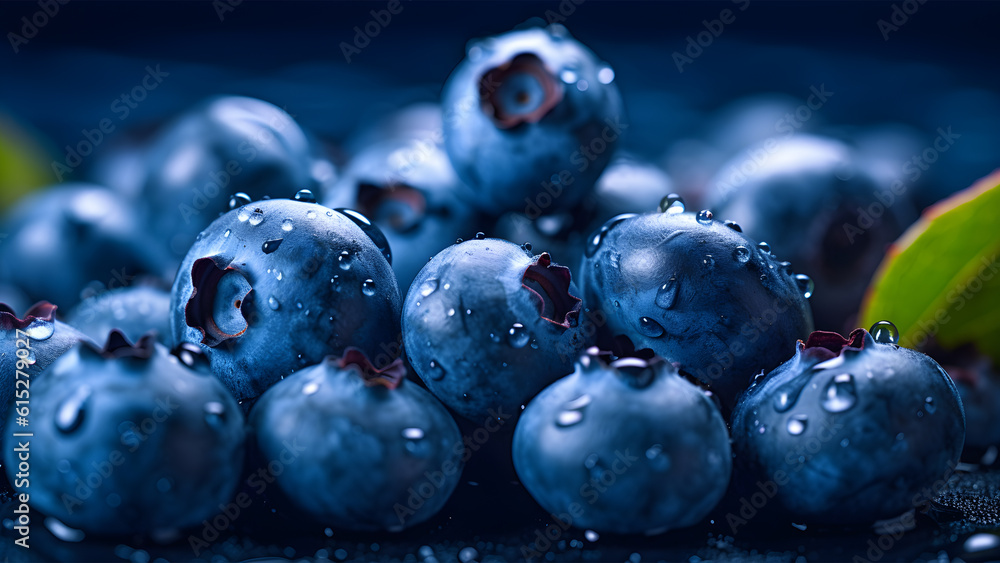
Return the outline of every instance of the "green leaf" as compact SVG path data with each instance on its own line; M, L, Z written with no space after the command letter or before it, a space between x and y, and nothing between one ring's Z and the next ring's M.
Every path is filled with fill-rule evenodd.
M890 320L899 329L901 346L920 349L933 339L947 349L971 342L996 362L1000 362L1000 170L930 208L888 250L868 290L860 317L865 328L880 320Z

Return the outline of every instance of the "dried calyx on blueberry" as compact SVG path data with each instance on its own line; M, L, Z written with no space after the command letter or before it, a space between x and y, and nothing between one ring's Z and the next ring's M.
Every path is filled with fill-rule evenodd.
M212 223L190 250L175 281L171 300L171 324L174 341L201 344L215 372L239 400L256 398L272 383L300 368L320 362L327 354L340 354L351 344L384 366L398 356L398 328L401 300L390 264L391 254L383 233L360 214L351 210L336 211L315 203L310 191L301 191L294 200L267 200L250 203L243 193L233 197L233 209Z
M349 347L342 358L328 357L324 362L300 371L271 387L252 409L250 420L258 452L268 461L283 460L290 453L297 457L276 476L279 488L295 506L323 524L345 529L397 531L423 522L437 513L447 500L461 477L463 448L459 429L445 408L431 394L404 378L405 370L401 358L381 369L375 367L361 351ZM423 485L431 471L438 475L433 495L416 503L411 498L414 488Z
M33 507L73 528L100 535L147 534L193 525L214 514L228 500L236 487L243 460L244 421L236 401L216 378L190 370L148 335L133 345L121 332L111 331L103 348L87 343L76 346L51 365L32 387L31 418L23 431L32 433L32 478L30 491ZM95 466L114 468L96 484L86 481L91 493L82 496L78 485ZM6 451L9 478L16 473L16 452L11 448Z
M775 479L779 484L773 506L794 522L848 525L894 517L930 499L922 492L956 466L965 436L965 414L955 386L943 369L927 355L895 345L897 332L890 322L879 322L869 331L857 328L847 339L835 333L817 331L798 343L794 356L769 374L760 376L741 399L733 414L732 429L737 461L746 471L747 479Z
M661 204L660 213L619 215L591 234L579 275L586 303L607 318L598 342L609 348L616 337L627 336L637 348L647 348L679 365L680 369L709 385L727 411L758 372L775 368L793 353L795 340L806 337L813 327L808 299L812 294L812 281L806 276L793 274L790 263L777 260L766 243L750 240L735 222L716 220L711 212L686 213L682 199L671 193Z
M421 270L411 287L404 304L403 331L407 357L430 391L462 416L478 421L499 411L512 413L546 385L571 372L574 359L586 348L594 330L589 318L581 315L582 303L568 268L555 264L546 252L538 255L507 241L482 237L453 245L437 255Z
M539 198L549 201L543 206L568 209L588 193L608 162L625 126L621 124L623 112L612 69L571 36L563 25L555 24L544 27L526 27L495 37L469 42L466 59L454 70L445 87L442 104L445 114L461 117L444 121L445 147L456 171L470 189L470 199L475 205L490 212L521 210ZM580 150L588 150L587 167L580 166ZM577 171L571 178L561 177L569 170Z
M521 482L543 508L553 514L571 514L573 526L615 533L657 533L696 524L714 508L728 488L732 462L728 432L718 408L700 389L683 379L669 362L650 354L616 357L592 347L580 358L574 373L550 385L527 405L514 432L513 461Z

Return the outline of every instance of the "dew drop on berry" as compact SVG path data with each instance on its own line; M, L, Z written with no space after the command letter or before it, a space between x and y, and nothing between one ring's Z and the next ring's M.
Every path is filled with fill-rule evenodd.
M789 382L778 389L778 393L774 400L773 405L775 411L779 413L785 412L792 408L797 401L804 387L800 382Z
M280 307L280 302L274 296L270 296L272 297L269 297L268 302L269 307L273 310L278 310Z
M797 274L794 278L798 288L802 294L804 298L809 298L813 295L814 289L814 282L808 275L802 274Z
M203 408L206 422L211 426L215 428L222 428L225 423L225 406L221 403L216 401L212 401L205 404Z
M581 411L573 411L567 410L559 413L556 420L556 425L560 427L570 427L582 421L583 415Z
M743 264L748 262L750 258L751 254L750 250L744 246L740 245L735 248L733 254L734 259L740 263Z
M869 331L876 342L886 344L896 344L898 341L898 330L893 323L885 320L874 323Z
M664 309L668 309L672 307L676 299L678 284L676 276L671 276L658 290L655 299L655 305Z
M250 216L250 212L242 206L238 212L237 217L240 222L246 222Z
M794 415L788 419L786 428L789 434L797 436L802 434L805 430L807 425L807 416L802 414Z
M46 340L53 335L55 326L53 320L35 319L31 323L23 332L32 340Z
M713 218L713 213L709 210L701 210L697 215L697 221L702 224L707 225L711 225Z
M584 467L589 470L594 468L598 464L599 460L599 456L595 453L591 453L584 461Z
M726 220L724 223L725 226L737 232L742 232L742 228L741 227L737 222L730 220Z
M374 296L376 292L375 282L370 278L365 280L362 284L362 292L367 296Z
M430 452L431 445L424 440L424 432L421 428L411 427L405 428L402 432L402 436L406 441L404 447L409 455L420 458L427 457Z
M668 455L663 452L662 445L656 444L646 450L645 455L649 462L650 466L654 471L661 472L667 471L670 467L670 460Z
M585 252L587 258L593 257L602 244L609 231L624 221L628 219L636 216L636 214L630 213L625 213L617 216L609 220L595 233L591 237L587 244Z
M792 273L791 267L791 263L787 261L782 261L778 263L778 265L782 272L788 274Z
M478 240L482 240L486 238L486 237L485 233L481 232L477 232L475 235L475 239Z
M251 203L251 198L247 194L242 192L238 192L232 196L229 201L229 209L234 209Z
M827 411L833 413L837 413L845 411L854 406L857 401L857 393L853 376L847 372L833 377L827 385L822 396L821 405Z
M530 242L526 242L522 244L522 249L529 252L532 250L532 245Z
M283 239L273 239L264 242L262 246L262 251L266 254L272 253L276 251L283 241Z
M301 189L294 196L294 200L307 203L316 203L316 199L312 191L307 189Z
M665 332L664 328L656 321L648 317L641 317L639 323L639 329L642 334L648 337L655 338L662 336Z
M677 193L672 193L662 198L658 206L660 213L665 212L671 214L677 214L685 212L685 205L683 199Z
M446 373L443 367L435 360L431 360L428 365L428 374L431 379L436 380L440 380L444 377Z
M501 337L497 334L492 332L490 334L489 332L489 337L493 343L498 343L501 341Z
M260 225L264 220L264 216L263 212L261 208L257 208L249 215L249 224L253 226Z
M60 406L56 413L55 422L57 429L64 433L71 433L80 427L84 420L86 412L86 407L91 395L92 390L89 385L84 384L76 388L73 392Z
M57 538L63 541L73 543L82 541L86 536L83 531L72 528L55 518L51 517L46 517L43 523L48 530Z
M603 66L598 69L597 76L599 82L606 85L612 83L615 77L615 72L611 67L607 66Z
M587 530L583 533L588 542L594 542L598 541L600 537L598 533L592 530Z
M454 308L450 308L447 313L447 316L452 317L454 316L456 312Z
M224 238L228 238L230 235L232 230L228 229L224 232L223 237Z
M707 269L711 270L714 268L715 262L714 258L710 255L706 255L704 259L703 260L703 264Z
M340 269L345 270L350 270L352 261L352 256L350 252L345 250L340 253L338 257L338 262Z
M925 409L929 414L933 414L936 410L936 406L934 404L934 399L929 396L925 398Z
M313 395L318 391L319 387L319 382L315 381L310 381L303 386L302 391L303 395Z
M766 242L761 241L758 245L757 245L760 250L765 253L770 253L771 249L770 245Z
M289 219L285 219L281 224L281 227L283 231L288 232L292 231L294 228L293 222Z
M527 345L530 340L531 336L526 328L520 323L514 323L508 331L508 343L514 348L522 348Z
M428 279L421 284L418 291L421 296L426 297L430 295L437 290L439 283L438 279Z

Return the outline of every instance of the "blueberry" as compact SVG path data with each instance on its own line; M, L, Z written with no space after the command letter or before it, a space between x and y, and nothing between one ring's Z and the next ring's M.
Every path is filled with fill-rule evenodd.
M413 367L432 393L464 417L478 421L502 408L510 414L546 385L571 372L574 360L587 345L594 329L588 317L581 315L582 305L568 268L554 264L547 252L536 256L515 244L501 240L484 238L466 241L443 250L424 267L412 284L405 301L403 319L404 349Z
M62 307L71 307L95 291L127 285L140 274L168 277L172 274L158 248L145 233L136 212L123 201L120 196L103 187L86 184L64 184L31 195L20 202L6 217L0 230L10 235L0 240L0 273L3 279L15 285L32 300L48 300Z
M274 199L245 204L217 219L203 233L185 258L172 290L171 323L174 342L201 343L215 372L240 400L258 397L267 387L293 371L320 361L328 354L340 354L349 345L361 349L382 367L399 355L399 320L401 300L391 267L373 238L385 241L374 226L360 227L358 219L311 202Z
M395 254L392 265L401 289L405 291L429 257L451 244L458 238L475 230L482 220L475 210L462 203L458 196L463 188L439 142L441 127L440 108L436 109L436 116L425 114L430 111L420 106L414 109L405 109L399 113L419 112L420 124L431 128L436 120L437 137L421 128L409 132L396 130L382 133L390 138L377 140L363 147L354 155L325 200L325 204L334 208L346 207L357 210L374 221L385 235Z
M45 370L48 366L78 343L91 342L89 337L56 319L56 306L44 301L33 305L22 318L18 318L15 312L5 304L0 303L0 432L4 426L9 408L15 398L24 399L22 389L30 389L31 379ZM19 378L24 382L20 385L15 383ZM26 376L19 377L16 372L22 372Z
M171 123L152 142L147 154L147 176L141 193L145 219L152 231L162 238L172 256L180 259L195 240L196 236L220 214L229 210L230 195L237 192L247 193L253 200L309 189L318 193L332 173L331 164L316 156L305 133L289 114L274 105L254 98L229 96L209 99Z
M30 503L37 510L73 528L99 535L145 534L192 525L212 516L232 495L240 475L244 441L243 418L234 399L216 378L189 370L163 347L147 336L134 346L115 330L102 350L88 344L79 345L59 359L32 385L30 424L22 429L31 433L31 486L17 491L30 494ZM14 482L18 453L5 447L8 477Z
M956 465L965 437L965 414L954 383L937 363L923 354L897 346L888 338L879 343L866 331L858 328L846 339L835 333L815 331L805 343L800 341L792 358L756 382L741 400L733 415L732 428L737 462L752 479L778 483L774 505L796 522L831 524L864 524L901 514L934 496L927 489Z
M707 206L720 215L736 221L751 238L768 241L775 253L795 264L797 269L814 280L817 297L811 302L817 326L824 329L843 330L853 323L852 315L859 309L863 295L889 244L896 240L910 222L916 218L912 204L904 195L896 196L867 169L861 165L849 145L828 138L798 135L793 138L763 143L735 158L712 183ZM754 162L759 161L748 176L745 162Z
M574 373L548 386L526 406L514 432L513 461L522 484L548 513L569 515L573 526L614 533L657 533L698 523L719 502L728 487L732 462L728 431L719 410L703 391L681 378L673 366L657 356L650 359L626 357L612 361L593 352L582 357Z
M88 298L70 311L66 318L67 323L96 341L104 341L112 329L117 329L132 341L136 341L149 332L154 330L158 339L169 347L171 335L170 324L170 293L153 285L139 285L132 287L116 289Z
M458 174L470 188L473 202L488 212L523 210L529 203L553 209L567 209L588 193L607 163L624 127L621 103L612 68L600 62L591 51L571 37L563 26L556 24L543 28L524 29L469 43L466 57L453 72L443 92L445 147Z
M279 463L282 471L274 473L280 488L298 507L319 521L338 529L398 531L429 519L441 509L460 479L464 446L456 423L433 396L413 383L404 380L405 370L401 359L378 371L359 350L350 347L340 359L331 357L280 382L265 393L251 411L250 423L259 449L271 466Z
M711 386L727 411L758 372L775 368L793 353L795 340L807 336L813 327L807 296L810 292L808 278L793 275L787 263L780 262L765 248L741 233L738 225L728 225L705 210L697 214L683 211L683 201L667 197L663 213L618 216L591 234L580 274L585 301L606 319L600 339L609 347L615 337L626 336L637 349L649 348L670 361L679 362L681 369Z
M939 362L956 384L963 406L967 422L966 438L965 442L966 456L972 459L975 454L981 454L992 446L1000 446L1000 373L991 359L971 345L966 345L946 351L933 343L926 352Z

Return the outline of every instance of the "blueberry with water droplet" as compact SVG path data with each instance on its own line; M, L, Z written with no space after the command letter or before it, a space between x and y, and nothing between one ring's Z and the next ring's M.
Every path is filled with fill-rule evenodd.
M673 214L682 213L686 210L682 197L675 193L671 193L663 198L660 202L658 208L660 212Z
M237 192L230 198L228 207L231 210L247 205L252 201L249 195L245 193L241 192Z
M73 528L102 535L148 534L156 530L194 525L218 512L218 506L227 502L237 486L243 462L244 433L243 418L235 400L217 378L188 368L149 335L134 345L121 333L113 330L102 349L89 342L78 344L47 368L41 378L33 379L29 424L18 429L32 434L32 467L30 488L31 506ZM82 473L100 467L111 468L87 485L91 494L78 495L78 482L68 477L61 462L68 459ZM17 472L17 454L9 447L5 454L5 464L12 483ZM166 478L177 493L165 498L159 482ZM206 418L206 404L219 419L214 421Z
M875 323L869 330L876 342L887 344L895 344L898 342L899 338L898 330L892 322L883 320Z
M296 372L273 386L260 398L251 413L250 422L263 463L279 463L287 457L288 444L294 443L299 449L294 463L283 463L283 471L275 476L278 486L294 505L322 525L353 530L401 530L425 521L440 510L461 478L463 446L459 429L445 408L428 392L405 379L406 368L400 360L378 369L358 350L349 348L342 358L329 357L319 364ZM442 473L433 483L434 493L417 505L406 504L413 490L418 490L436 470Z
M318 204L286 199L270 199L226 213L208 227L209 236L194 245L182 265L171 293L171 329L173 341L202 344L216 374L239 399L253 399L279 379L304 365L316 364L326 356L354 345L386 363L393 360L383 348L397 349L401 300L393 271L375 237L359 225L363 217L346 211L336 212ZM239 223L239 211L248 211L266 218L255 226ZM239 239L220 244L214 235L230 228L239 233ZM315 322L319 309L331 322ZM302 218L291 229L288 217Z
M517 244L497 239L474 239L445 249L428 262L415 279L404 303L403 322L404 348L411 364L432 393L464 417L480 422L493 408L513 412L547 384L572 371L572 359L587 346L591 320L584 315L581 301L568 269L554 263L548 253L531 256ZM471 309L475 314L460 314Z
M747 491L756 491L755 481L783 472L788 478L767 508L771 518L784 518L797 522L838 525L859 525L896 516L912 508L915 497L955 466L965 438L965 414L955 386L938 364L924 354L877 341L866 330L856 329L847 339L835 333L817 331L797 346L794 356L755 384L743 395L732 416L732 431L737 462L742 465L745 481L738 485ZM934 412L925 409L927 396L934 398ZM786 430L760 432L762 427Z
M600 308L606 320L598 330L598 342L603 348L618 350L627 344L634 349L650 348L711 387L727 412L757 372L775 368L793 353L795 340L806 337L813 328L809 305L792 276L779 270L775 257L756 251L757 243L733 228L716 228L690 212L629 215L595 235L595 243L584 259L578 276L587 303ZM709 333L713 338L697 337Z
M303 202L308 203L316 203L317 200L312 191L308 189L302 189L294 194L294 200Z
M513 439L513 462L520 481L542 508L555 515L576 508L570 525L602 532L629 533L661 532L696 524L708 514L722 498L728 486L732 462L728 432L718 408L705 393L678 375L673 365L660 358L623 357L611 362L611 355L599 353L595 348L582 357L572 374L553 383L528 403L518 422ZM596 485L605 488L604 494L597 493Z

